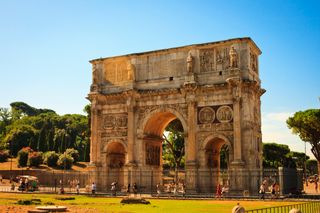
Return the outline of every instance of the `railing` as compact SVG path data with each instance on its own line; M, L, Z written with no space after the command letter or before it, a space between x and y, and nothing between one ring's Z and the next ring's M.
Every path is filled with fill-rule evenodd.
M289 213L291 209L296 208L294 209L298 209L303 213L320 213L320 201L315 201L311 202L308 202L296 204L281 206L271 207L259 209L249 210L244 211L247 213Z

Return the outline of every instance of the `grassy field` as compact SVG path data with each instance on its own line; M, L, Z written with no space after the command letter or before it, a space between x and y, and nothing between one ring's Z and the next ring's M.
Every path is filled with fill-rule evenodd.
M121 198L94 197L82 196L73 196L75 200L67 200L63 201L58 199L71 196L65 195L31 194L22 194L0 193L0 204L2 212L6 212L5 208L17 208L13 211L25 212L29 209L35 208L36 205L26 206L17 204L17 200L28 199L41 199L41 205L51 204L67 206L70 211L68 212L76 212L80 213L87 212L127 212L125 213L134 212L163 212L167 213L174 212L174 213L181 212L185 213L190 212L207 212L230 213L233 207L239 202L247 210L251 209L293 204L292 202L246 201L238 201L234 200L230 201L218 200L178 200L156 199L148 199L151 203L150 205L138 204L120 204Z

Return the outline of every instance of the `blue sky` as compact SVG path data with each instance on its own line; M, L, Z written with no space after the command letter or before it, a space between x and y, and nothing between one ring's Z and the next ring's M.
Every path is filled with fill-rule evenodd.
M91 68L88 62L91 59L173 47L191 44L208 42L240 37L251 37L263 52L259 59L261 84L268 91L262 96L263 141L272 141L288 144L292 150L303 151L303 144L298 137L291 134L285 123L286 118L297 111L312 108L319 108L320 74L320 1L285 0L265 1L260 0L208 1L186 1L170 0L144 1L140 0L130 1L63 0L0 0L0 107L9 107L10 102L23 101L35 107L52 109L60 114L71 113L82 113L82 109L88 102L85 98L88 93L91 80Z

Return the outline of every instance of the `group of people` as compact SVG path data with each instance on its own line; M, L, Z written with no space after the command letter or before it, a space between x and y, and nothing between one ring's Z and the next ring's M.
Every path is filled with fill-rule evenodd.
M183 196L184 198L186 191L185 187L186 188L184 183L180 183L180 184L173 182L167 185L165 190L162 191L165 191L171 195L171 193L175 196L180 192ZM159 182L156 186L156 188L157 196L159 197L161 193L163 188Z
M267 182L265 179L260 186L259 190L260 198L261 199L265 199L265 195L269 188L269 190L271 195L271 199L273 199L278 198L280 190L280 185L275 182L272 183L270 187L267 187Z
M71 192L74 188L76 192L78 194L80 194L80 181L76 179L72 180L69 180L67 181L70 188L70 190ZM60 194L64 194L65 193L64 184L63 186L63 182L60 178L59 182L60 188L59 192Z
M219 183L218 182L216 189L216 198L222 198L229 190L228 186L223 185Z

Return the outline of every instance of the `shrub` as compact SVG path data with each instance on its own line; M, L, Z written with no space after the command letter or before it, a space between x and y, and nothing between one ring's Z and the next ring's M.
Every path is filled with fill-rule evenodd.
M42 159L42 153L40 152L29 152L28 157L28 166L30 167L35 166L33 167L37 167L41 164L43 160Z
M0 162L6 162L9 157L9 151L7 150L0 150Z
M54 151L49 151L45 153L43 159L44 157L44 163L49 166L52 167L53 167L57 166L57 162L59 158L59 154Z
M34 151L29 147L25 147L21 149L18 153L18 164L20 167L24 167L27 166L28 160L28 156L29 152L30 152Z
M58 161L57 162L57 163L60 168L71 169L72 165L74 160L73 159L70 155L62 154L59 157Z
M80 157L79 152L80 151L73 149L75 148L68 148L70 149L66 149L65 153L68 155L69 155L74 159L73 163L74 163L78 162Z

